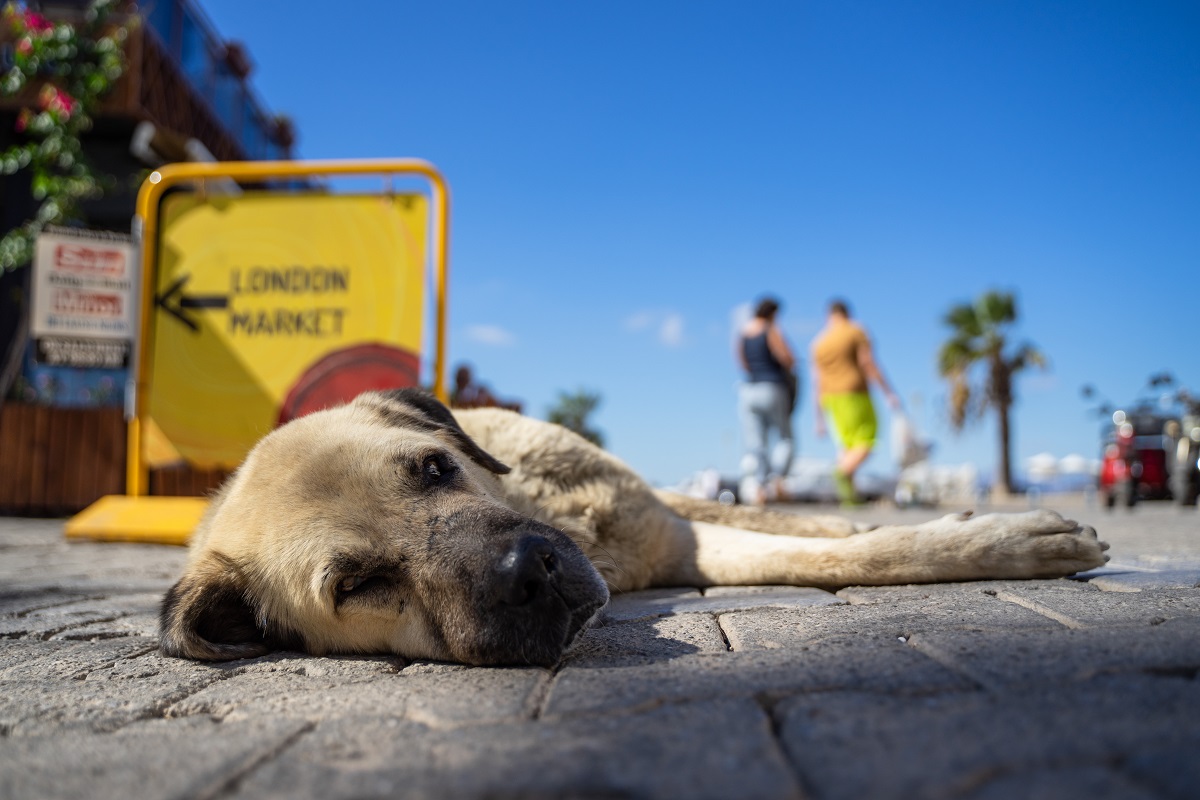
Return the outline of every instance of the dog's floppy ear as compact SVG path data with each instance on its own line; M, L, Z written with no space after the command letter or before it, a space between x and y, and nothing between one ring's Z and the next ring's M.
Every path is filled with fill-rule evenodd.
M169 656L216 661L256 657L286 645L280 637L271 635L261 627L256 609L247 596L246 583L241 571L232 560L214 552L190 569L166 594L160 611L160 645L163 653Z
M430 393L420 389L406 388L369 393L378 402L373 404L381 413L389 424L401 426L411 426L448 435L463 453L481 466L497 474L507 474L511 469L496 459L476 444L463 430L448 408Z

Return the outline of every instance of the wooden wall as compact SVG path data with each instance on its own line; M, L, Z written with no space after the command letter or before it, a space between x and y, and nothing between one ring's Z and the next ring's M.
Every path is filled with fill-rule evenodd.
M218 469L202 470L184 466L174 466L150 470L149 494L154 495L177 496L206 496L214 492L231 472Z
M10 402L0 406L0 515L43 516L61 516L77 513L104 495L125 493L126 479L126 425L121 408L93 409L67 409ZM181 466L150 470L149 494L176 496L205 496L215 490L229 474L223 470L199 470Z
M42 516L75 513L105 494L122 494L125 490L126 429L122 409L66 409L9 402L0 407L0 514Z

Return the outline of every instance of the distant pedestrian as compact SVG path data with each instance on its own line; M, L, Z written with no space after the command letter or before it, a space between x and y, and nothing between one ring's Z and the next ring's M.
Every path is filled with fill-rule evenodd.
M465 364L460 364L455 371L454 387L451 393L451 407L464 408L490 407L497 404L487 387L476 381L470 367Z
M834 476L839 498L845 505L861 502L854 487L854 474L870 454L876 441L877 420L869 389L870 383L875 383L884 394L890 407L897 410L900 406L899 399L885 378L874 357L869 337L862 327L852 321L846 301L835 299L828 304L826 325L814 340L811 349L812 368L818 401L815 405L817 435L823 437L826 432L825 414L838 439L839 451Z
M499 407L519 412L523 409L520 401L504 401L495 396L487 386L477 381L470 366L466 364L460 364L455 371L454 386L451 391L451 408L466 408Z
M736 349L738 360L745 373L745 381L739 388L739 410L746 450L742 460L743 492L749 501L762 506L772 494L778 500L785 496L783 481L790 467L794 453L793 431L791 421L798 387L795 378L796 359L783 334L775 322L780 306L779 300L768 296L760 300L751 319L741 328ZM776 440L771 447L772 435Z

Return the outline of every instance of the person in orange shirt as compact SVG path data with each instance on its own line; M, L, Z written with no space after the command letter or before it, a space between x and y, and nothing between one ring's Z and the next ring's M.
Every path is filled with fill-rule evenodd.
M826 432L825 414L837 437L840 448L834 475L839 497L846 505L859 502L853 481L855 473L870 454L876 441L877 420L869 389L870 383L875 383L884 394L890 407L898 410L900 403L874 358L869 337L862 327L852 321L848 305L843 300L835 299L829 303L826 325L814 340L811 349L811 362L818 401L815 405L817 435L823 437Z

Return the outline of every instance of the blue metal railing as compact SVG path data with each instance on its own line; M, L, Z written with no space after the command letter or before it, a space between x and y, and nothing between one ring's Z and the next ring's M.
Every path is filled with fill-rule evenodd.
M238 144L250 160L272 160L287 157L286 147L279 141L277 128L245 79L238 75L229 63L226 47L198 5L191 0L146 0L138 5L146 24L178 65L183 74L209 106L227 132Z

